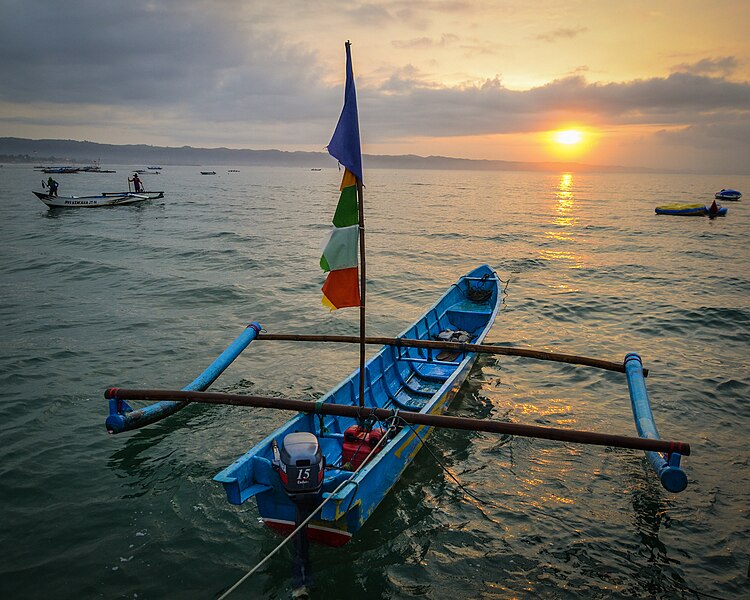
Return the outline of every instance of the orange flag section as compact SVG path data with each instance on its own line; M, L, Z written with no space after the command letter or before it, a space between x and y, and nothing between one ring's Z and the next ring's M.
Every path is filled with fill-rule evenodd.
M357 266L352 268L342 269L329 272L326 280L322 288L323 296L322 301L323 305L333 310L348 307L355 307L360 306L359 279Z
M356 176L347 169L345 169L341 184L340 185L340 191L344 190L344 188L352 186L356 186Z

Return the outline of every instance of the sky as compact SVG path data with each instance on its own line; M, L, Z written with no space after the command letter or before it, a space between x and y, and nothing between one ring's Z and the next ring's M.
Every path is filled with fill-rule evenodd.
M351 40L364 154L409 154L517 161L575 161L589 164L635 166L703 172L750 174L750 0L596 0L584 1L350 0L346 2L287 0L0 0L0 136L85 140L102 143L324 151L342 107L346 40ZM556 131L578 131L563 137L560 143Z

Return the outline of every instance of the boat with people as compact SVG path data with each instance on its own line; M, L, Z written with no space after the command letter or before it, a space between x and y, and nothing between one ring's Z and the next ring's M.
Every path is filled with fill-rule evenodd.
M68 196L59 196L43 192L32 191L34 195L46 205L51 208L96 207L126 205L165 197L163 191L153 192L106 192L96 195Z
M401 477L434 430L440 427L642 450L665 489L673 493L685 490L688 480L679 462L691 451L688 443L659 438L644 380L648 372L637 353L628 353L621 362L485 343L502 304L501 279L492 267L484 263L458 278L422 315L395 337L374 337L366 335L366 276L363 177L358 116L349 42L346 43L345 104L327 151L344 167L339 198L319 264L328 275L321 289L323 306L331 310L359 308L359 334L353 336L271 333L255 320L201 373L181 390L108 388L109 412L104 425L110 434L124 433L160 421L195 403L258 407L298 413L216 475L230 503L238 506L253 498L263 523L271 529L286 535L281 543L240 580L220 595L222 600L288 542L293 541L293 598L307 597L311 580L310 540L336 547L344 545L367 526L368 520ZM625 373L638 437L445 415L480 354L515 356L593 367ZM359 346L359 366L350 375L318 399L309 401L272 396L241 395L206 391L252 342L276 342L353 344ZM377 353L367 358L366 345L379 345ZM135 401L148 403L135 408Z
M730 189L723 189L715 193L715 199L732 201L736 201L740 199L742 195L738 190Z
M675 203L673 204L663 205L655 207L655 214L660 215L693 216L725 216L728 208L717 205L712 211L712 205L708 205L698 203L688 204Z
M201 171L200 174L203 175L216 175L216 171Z

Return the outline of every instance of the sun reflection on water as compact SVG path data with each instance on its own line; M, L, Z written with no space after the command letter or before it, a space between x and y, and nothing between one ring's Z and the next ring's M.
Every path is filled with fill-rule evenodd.
M545 232L545 237L549 240L566 244L575 243L578 239L575 228L578 224L578 217L575 210L576 206L576 200L574 192L574 177L572 173L562 173L554 197L556 202L553 206L553 214L550 222L555 228ZM584 257L568 248L564 249L546 249L541 250L541 258L545 260L569 262L574 269L583 267Z
M554 223L561 226L573 226L578 222L572 212L575 200L573 190L573 175L570 173L566 173L561 176L555 196L557 201L556 211L557 215L553 222Z

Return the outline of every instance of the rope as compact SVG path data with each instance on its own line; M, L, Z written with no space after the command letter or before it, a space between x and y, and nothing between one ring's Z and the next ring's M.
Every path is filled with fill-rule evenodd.
M425 440L421 438L421 437L413 425L405 421L399 417L399 419L409 427L422 444L428 451L442 469L458 486L463 492L474 499L479 502L485 502L462 485L460 481L452 474L432 450Z
M342 489L352 481L358 473L365 465L367 461L363 461L350 477L339 485L322 503L273 550L216 600L224 600L244 582L248 578L262 567L268 560L285 546L288 542L292 540L297 533L312 520L315 515ZM390 435L383 435L376 445L372 449L368 455L369 458ZM395 430L395 417L392 424L389 427L388 432Z
M474 286L468 281L466 291L463 290L458 283L453 283L450 287L456 287L463 296L470 300L480 302L486 300L488 296L482 299L478 297L471 297L478 292L483 292L480 285ZM507 280L502 280L495 270L492 272L500 283L504 284L504 286L500 291L503 295L507 295L507 289L512 278L510 275ZM485 282L488 276L484 275L481 283ZM504 304L504 297L503 302Z

